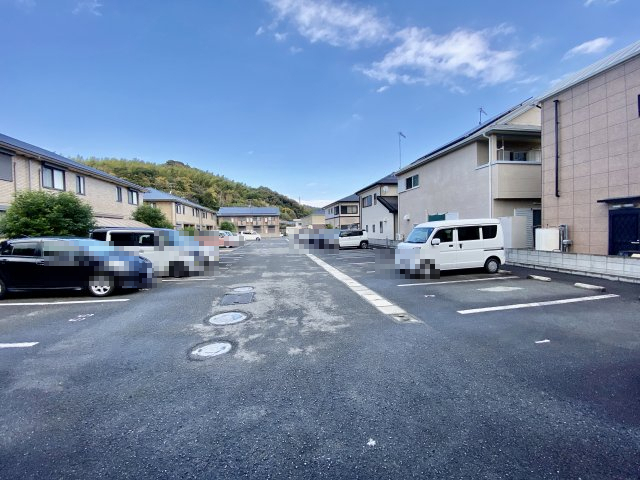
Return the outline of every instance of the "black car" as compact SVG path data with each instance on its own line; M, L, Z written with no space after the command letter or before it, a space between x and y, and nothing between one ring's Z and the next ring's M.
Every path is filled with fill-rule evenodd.
M0 245L0 299L9 291L17 291L43 289L70 289L87 288L90 294L100 297L110 295L117 288L149 288L152 282L152 263L145 258L121 251L101 241L82 238L24 238L4 241Z

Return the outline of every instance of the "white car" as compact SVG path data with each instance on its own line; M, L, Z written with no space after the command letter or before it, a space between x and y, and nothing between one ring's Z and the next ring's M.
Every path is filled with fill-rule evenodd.
M368 248L369 243L368 239L368 235L366 231L362 230L341 230L338 237L339 247L341 248L354 247L363 249L364 248Z
M247 241L261 241L261 235L254 231L243 231L245 232L240 232L240 235Z

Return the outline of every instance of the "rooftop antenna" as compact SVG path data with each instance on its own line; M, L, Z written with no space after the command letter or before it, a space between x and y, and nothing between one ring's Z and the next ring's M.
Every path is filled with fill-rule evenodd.
M482 114L487 115L487 114L486 110L485 112L482 106L478 108L479 114L479 124L482 124Z
M398 131L398 136L399 154L399 166L400 170L402 168L401 165L402 164L401 159L401 139L404 138L406 139L406 137L402 132Z

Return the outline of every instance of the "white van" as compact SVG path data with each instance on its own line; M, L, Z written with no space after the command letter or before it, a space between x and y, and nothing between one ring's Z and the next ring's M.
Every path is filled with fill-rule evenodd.
M445 270L475 268L483 268L490 273L496 273L505 261L504 240L501 224L498 219L469 219L465 220L448 220L423 223L415 226L405 241L397 246L395 262L397 269L411 273L418 272L427 264L438 270Z

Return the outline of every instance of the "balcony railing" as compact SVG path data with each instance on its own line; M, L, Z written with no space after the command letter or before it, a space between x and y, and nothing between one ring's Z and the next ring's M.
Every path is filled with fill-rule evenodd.
M537 149L529 150L515 150L499 149L497 152L497 161L506 162L510 161L519 162L540 163L542 158L541 154L541 150Z

